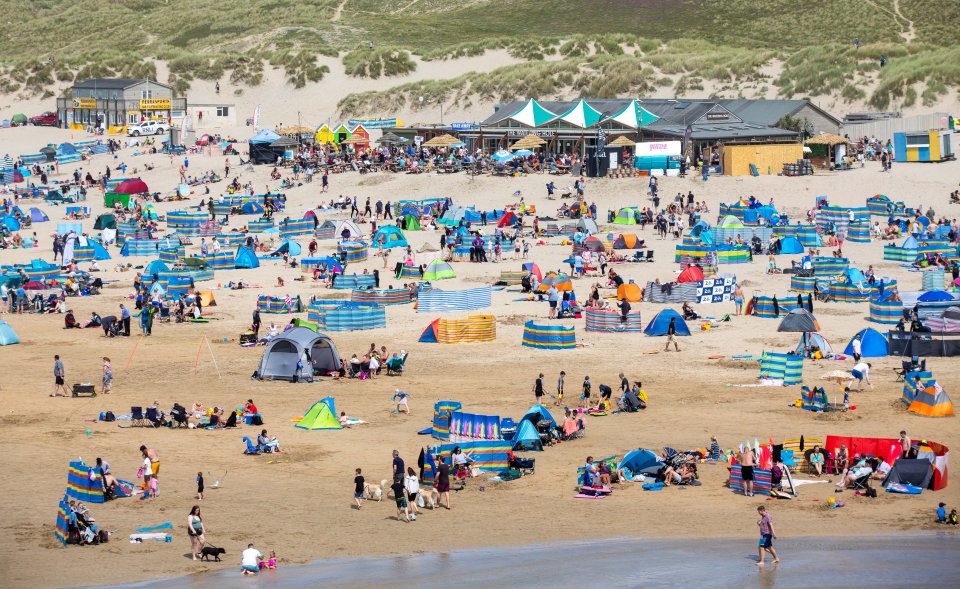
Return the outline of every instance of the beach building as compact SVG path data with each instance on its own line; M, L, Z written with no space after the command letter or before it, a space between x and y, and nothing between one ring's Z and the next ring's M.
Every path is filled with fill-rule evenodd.
M186 107L186 113L191 122L191 126L197 130L215 129L225 127L231 127L236 126L236 106L232 103L195 103Z
M723 149L728 146L750 146L731 160L739 162L758 158L764 164L762 173L779 173L783 163L793 163L802 157L801 132L777 127L778 121L787 116L803 119L806 133L839 132L840 120L807 100L687 99L596 99L587 98L569 101L540 101L532 99L499 104L491 114L481 122L430 126L392 128L388 131L414 142L445 134L457 135L471 150L481 146L487 153L507 148L531 133L545 142L540 149L548 153L578 153L583 156L594 152L601 127L606 151L620 155L640 155L640 143L662 144L676 142L674 152L659 154L667 157L680 155L680 145L687 141L688 153L701 154L708 162L715 152L723 162ZM749 173L749 166L737 164L728 173ZM624 145L637 146L625 149Z
M176 124L186 115L188 99L174 96L173 88L165 84L145 79L96 78L75 83L67 97L57 99L57 113L65 127L79 130L103 125L112 133L120 133L126 125L148 120L164 120Z

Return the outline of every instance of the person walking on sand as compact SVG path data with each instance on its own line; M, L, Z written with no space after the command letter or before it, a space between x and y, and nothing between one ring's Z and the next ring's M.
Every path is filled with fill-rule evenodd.
M772 518L766 511L765 506L761 505L756 508L760 518L757 523L760 531L760 539L758 545L758 566L763 566L764 562L764 552L765 550L773 556L775 564L780 562L779 556L773 546L773 540L777 537L775 531Z
M735 315L739 316L742 315L744 296L742 286L738 283L734 292L735 310Z
M670 319L670 321L667 332L667 340L664 352L669 351L669 346L672 342L677 352L680 352L676 336L676 330L675 323L676 317Z
M109 394L112 389L112 371L110 357L103 356L102 391L103 394Z
M394 476L394 479L390 489L393 491L397 509L396 519L400 521L402 514L404 521L409 523L411 520L409 516L409 510L403 482L402 475L398 474Z
M362 508L362 501L364 497L365 484L365 480L361 473L361 468L357 468L355 471L354 486L354 500L358 511Z
M535 383L533 387L533 391L535 395L536 403L541 405L543 394L544 396L543 380L544 374L539 372L539 375L535 381Z
M743 485L743 494L750 497L754 496L754 468L755 458L753 450L748 445L742 452L740 458L741 474Z
M420 492L420 484L418 476L412 467L407 467L407 473L404 479L404 486L406 493L410 512L409 517L416 521L416 515L421 513L417 504L418 497Z
M51 397L62 396L67 397L68 395L65 385L65 370L63 362L60 359L60 355L55 355L54 371L55 381L55 387L54 392L50 394Z
M194 561L199 560L201 555L201 551L205 542L205 530L202 520L199 505L194 505L187 518L187 529L190 539L192 556Z
M450 496L450 482L449 477L450 467L438 454L436 461L438 465L437 470L436 489L440 496L438 503L442 505L444 499L446 499L446 509L451 509Z

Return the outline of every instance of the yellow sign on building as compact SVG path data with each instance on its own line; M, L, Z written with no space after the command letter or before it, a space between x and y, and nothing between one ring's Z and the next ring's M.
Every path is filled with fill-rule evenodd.
M73 108L80 109L96 109L97 107L96 98L73 98Z
M163 98L159 99L140 99L140 111L153 110L171 110L171 100L168 98Z

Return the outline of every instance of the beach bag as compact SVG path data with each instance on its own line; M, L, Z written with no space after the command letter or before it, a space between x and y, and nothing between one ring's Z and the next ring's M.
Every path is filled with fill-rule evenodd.
M106 411L103 416L102 421L108 422L112 422L116 420L114 413L111 411Z
M98 533L99 543L102 544L107 543L109 540L109 535L107 531L105 530L100 530Z
M423 495L418 493L416 501L418 507L423 508L425 507L425 501Z
M251 417L251 425L259 426L263 426L263 421L261 416L258 414L256 414Z
M865 491L865 495L870 498L876 498L877 496L877 492L875 488L873 487L867 487Z

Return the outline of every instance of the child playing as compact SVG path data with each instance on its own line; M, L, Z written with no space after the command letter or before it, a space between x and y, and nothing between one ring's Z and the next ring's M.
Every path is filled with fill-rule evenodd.
M103 357L102 390L103 394L109 394L111 390L112 377L111 360L107 357Z
M937 522L942 524L947 523L947 516L945 508L946 504L942 502L940 502L938 507L936 511Z
M556 399L555 406L562 406L564 387L564 383L565 371L561 371L558 379L557 386L557 395Z
M590 381L589 376L585 376L585 378L582 386L583 392L581 396L580 408L589 408L592 384Z
M271 551L268 560L260 560L258 563L258 568L261 570L267 569L271 570L275 570L277 567L277 561L275 551Z
M198 473L196 478L197 486L197 490L198 500L202 500L204 491L204 480L202 471Z
M395 497L397 509L397 520L399 521L402 514L406 522L410 522L407 499L405 495L405 489L401 477L399 473L394 476L394 481L391 487Z
M410 414L408 403L409 394L398 389L395 389L395 393L391 399L396 403L396 408L393 414L399 414L402 409L406 414Z
M365 480L361 473L361 468L356 468L356 475L354 479L355 488L354 495L354 499L358 510L362 509L362 501L364 497L365 484Z

